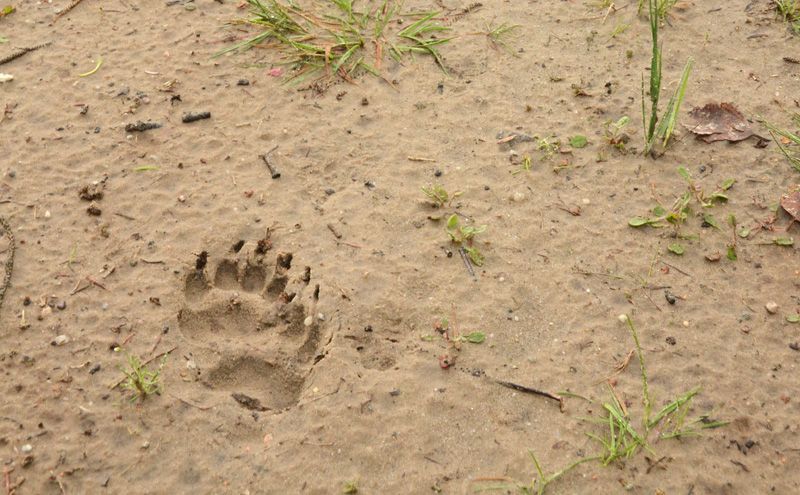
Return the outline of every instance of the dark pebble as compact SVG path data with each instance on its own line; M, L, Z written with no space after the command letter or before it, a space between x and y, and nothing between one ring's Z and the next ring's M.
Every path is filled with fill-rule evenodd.
M665 291L665 297L667 301L670 305L674 305L676 303L676 299L674 295L672 295L669 291Z
M94 374L100 370L101 369L101 365L102 364L98 363L93 366L92 367L89 371L90 374Z
M376 187L375 183L372 181L366 181L364 184L367 188L372 189Z
M796 351L800 351L800 343L796 342L792 343L790 343L789 346L791 349Z
M249 86L250 84L249 80L245 79L241 79L237 81L237 85L240 86Z
M336 191L332 188L328 188L324 190L325 194L329 196L334 194L335 192Z
M666 339L666 342L670 345L676 345L676 340L674 337L670 336L669 335Z
M372 325L369 324L365 326L364 329L365 332L372 332L373 330L373 329Z
M65 301L61 300L56 304L56 308L59 310L65 310L67 305Z
M395 388L396 389L392 389L389 393L391 396L396 397L400 395L401 394L400 390Z
M434 174L437 177L441 177L443 173L440 169L435 169Z

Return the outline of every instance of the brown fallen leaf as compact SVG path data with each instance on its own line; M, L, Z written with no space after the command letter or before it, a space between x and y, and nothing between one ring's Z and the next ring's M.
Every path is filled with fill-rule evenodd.
M800 222L800 190L791 193L782 195L780 200L780 204L783 209L796 221Z
M718 141L727 141L734 142L746 139L753 135L753 131L749 123L742 113L732 104L724 103L709 103L701 108L695 108L688 113L695 122L684 125L689 131L697 135L701 139L707 143Z

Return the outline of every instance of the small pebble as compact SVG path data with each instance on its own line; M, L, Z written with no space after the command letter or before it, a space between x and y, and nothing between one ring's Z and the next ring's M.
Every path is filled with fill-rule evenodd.
M392 396L395 397L396 397L400 395L401 393L399 389L395 388L388 393Z
M56 308L59 310L63 310L66 309L67 304L66 303L63 299L56 304Z
M141 445L141 449L145 450L149 448L150 444L150 442L148 441L144 441Z
M324 190L325 194L329 196L334 194L335 192L336 191L332 188L328 188Z
M769 314L775 314L778 310L779 309L779 305L773 301L770 301L766 303L765 308Z
M48 210L46 210L44 214L44 217L48 219L51 218L51 212Z
M685 327L689 327L690 324L688 320L684 320L683 322L683 326Z
M514 202L521 202L525 200L525 194L521 192L515 192L512 197L511 200Z
M307 327L311 326L313 323L313 316L308 316L304 321L304 325Z
M317 315L317 319L320 321L325 321L325 315L322 313L318 313Z
M39 320L43 320L44 319L52 314L52 308L48 306L45 306L41 311L38 318Z
M618 317L619 321L623 323L627 323L627 320L628 318L626 314L620 314Z
M674 295L672 295L667 289L665 292L665 298L670 305L674 305L676 303L676 299Z
M583 197L582 202L585 205L589 205L590 203L590 199L586 198L584 198Z
M443 173L440 169L435 169L434 174L437 177L441 177Z
M55 337L51 343L51 345L56 346L60 346L65 344L69 342L70 340L68 336L62 334Z
M21 446L20 450L21 452L26 454L32 452L33 447L32 446L31 444L26 444L22 446Z
M240 79L237 81L237 85L240 86L249 86L250 84L249 80L245 79Z

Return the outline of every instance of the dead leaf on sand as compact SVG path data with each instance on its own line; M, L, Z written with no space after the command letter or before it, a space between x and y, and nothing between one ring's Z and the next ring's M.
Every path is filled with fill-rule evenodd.
M796 221L800 222L800 190L791 193L782 195L780 202L781 207Z
M749 123L742 113L732 104L724 103L709 103L701 108L695 108L688 113L694 122L685 125L689 131L697 135L701 139L707 143L718 141L727 141L734 142L746 139L753 135L753 131Z

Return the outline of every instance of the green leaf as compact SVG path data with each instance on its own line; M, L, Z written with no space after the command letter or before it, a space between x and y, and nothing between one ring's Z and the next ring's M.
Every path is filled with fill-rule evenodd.
M470 259L472 263L479 267L483 266L485 259L478 249L474 247L468 247L464 248Z
M724 180L720 187L723 190L727 190L731 188L735 183L737 179L731 178Z
M458 217L456 214L452 214L448 219L446 228L449 230L453 230L457 229L458 225L459 222Z
M15 12L16 8L10 5L0 9L0 17L3 17Z
M721 192L715 192L710 195L708 199L708 206L713 206L713 201L727 202L728 200L729 199L727 195L726 195Z
M691 176L689 172L685 167L681 166L677 168L679 175L687 181L691 181Z
M666 211L661 205L657 205L657 206L653 208L652 212L655 216L660 217L665 215Z
M735 228L737 223L735 215L731 214L730 214L728 218L728 222L731 227Z
M569 138L569 143L571 147L576 148L583 148L588 145L588 140L585 136L581 135L576 135Z
M151 171L158 170L159 167L150 165L151 166L143 166L137 167L133 169L134 172L138 172Z
M651 223L651 220L647 218L639 217L633 217L628 222L629 226L637 228L640 227L647 225Z
M800 314L792 314L794 315L790 315L786 316L786 321L790 323L800 323Z
M435 340L435 336L431 335L420 335L420 338L422 341L431 342Z
M667 247L669 251L677 255L682 255L686 252L684 248L681 244L675 243L672 244Z
M773 243L780 246L792 246L794 241L792 237L779 237L773 239Z
M716 219L710 214L704 214L703 217L703 222L707 224L714 228L721 230L721 229Z
M738 229L737 235L742 238L747 238L750 234L751 233L750 229L744 226L740 226L739 231Z
M468 342L475 344L479 344L484 342L486 337L484 333L480 332L472 332L462 337Z
M727 258L732 261L736 261L738 259L735 246L731 245L727 247Z

